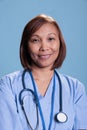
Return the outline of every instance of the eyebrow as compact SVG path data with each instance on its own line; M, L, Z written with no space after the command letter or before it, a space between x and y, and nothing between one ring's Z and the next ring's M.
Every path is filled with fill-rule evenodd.
M52 34L56 36L58 35L55 33L50 33L47 35L52 35ZM41 37L39 35L35 34L33 34L32 37L36 36L37 37Z
M52 35L58 35L55 33L49 33L48 35L54 34Z
M31 36L31 38L35 36L39 37L39 35L35 34Z

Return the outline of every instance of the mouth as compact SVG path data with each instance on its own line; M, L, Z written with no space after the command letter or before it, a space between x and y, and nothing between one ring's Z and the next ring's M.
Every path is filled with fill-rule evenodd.
M43 60L46 60L50 58L51 54L47 54L45 55L39 55L39 58Z

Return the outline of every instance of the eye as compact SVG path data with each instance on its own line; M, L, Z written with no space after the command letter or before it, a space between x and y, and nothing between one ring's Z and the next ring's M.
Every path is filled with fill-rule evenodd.
M55 38L53 37L49 37L48 40L51 41L55 40Z
M37 43L40 42L40 39L36 38L32 38L30 41L33 43Z

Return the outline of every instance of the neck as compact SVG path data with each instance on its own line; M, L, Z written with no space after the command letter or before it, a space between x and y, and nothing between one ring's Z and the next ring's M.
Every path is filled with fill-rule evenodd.
M38 69L34 68L32 70L33 77L34 75L34 79L47 80L48 78L52 78L54 71L55 70L45 69L40 69L42 68Z
M38 88L39 91L42 96L44 96L45 95L47 90L49 86L49 84L53 76L54 72L54 70L46 69L39 69L33 68L32 71L33 76L35 81L36 81Z

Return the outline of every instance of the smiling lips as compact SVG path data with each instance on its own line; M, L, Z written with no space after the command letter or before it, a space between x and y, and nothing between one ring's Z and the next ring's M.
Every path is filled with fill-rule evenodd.
M46 60L50 58L51 54L47 54L45 55L39 55L39 58L43 60Z

